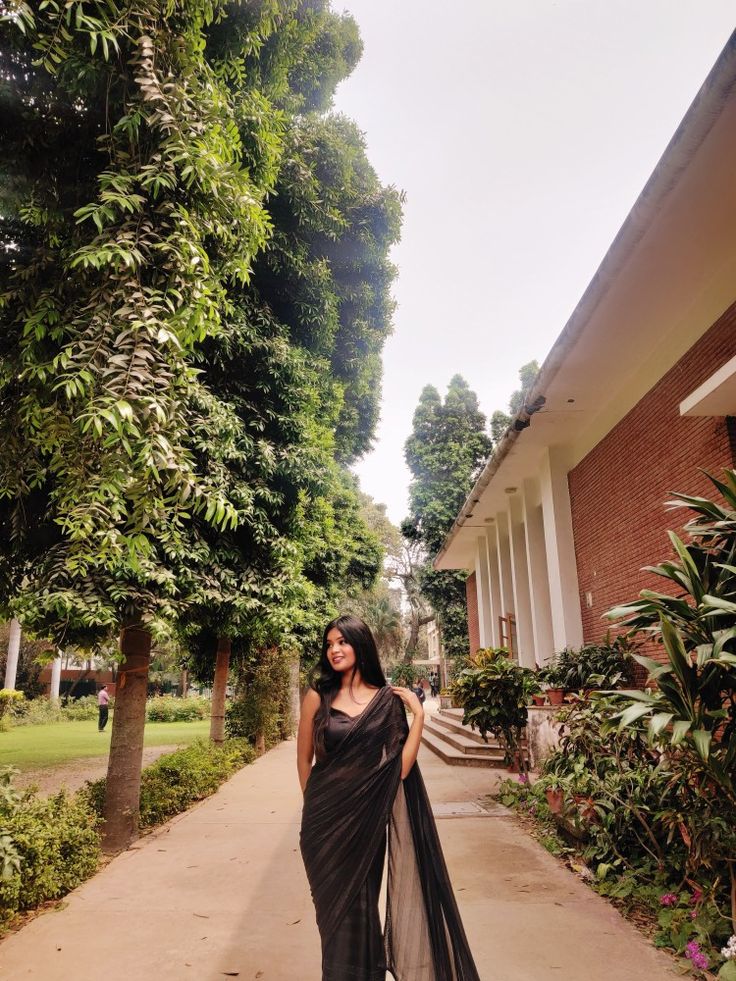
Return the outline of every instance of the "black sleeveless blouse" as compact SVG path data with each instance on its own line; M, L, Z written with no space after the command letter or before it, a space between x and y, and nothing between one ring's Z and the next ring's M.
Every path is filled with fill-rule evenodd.
M325 732L325 749L329 753L338 748L352 727L356 719L338 709L330 708L330 711Z

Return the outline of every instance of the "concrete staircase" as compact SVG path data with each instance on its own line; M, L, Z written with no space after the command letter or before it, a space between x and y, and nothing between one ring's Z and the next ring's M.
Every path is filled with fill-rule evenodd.
M463 709L440 709L434 713L425 715L425 719L422 740L423 744L450 765L491 768L495 767L504 768L504 753L498 741L489 736L488 744L484 741L480 734L462 723Z

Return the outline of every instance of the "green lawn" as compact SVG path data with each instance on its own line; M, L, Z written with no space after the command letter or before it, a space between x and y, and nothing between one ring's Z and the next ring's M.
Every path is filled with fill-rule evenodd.
M10 764L23 771L49 766L71 760L108 754L110 742L112 719L104 733L98 733L96 720L79 721L20 727L0 733L0 766ZM209 719L190 722L159 723L146 723L144 741L146 746L189 744L199 737L208 737L210 723Z

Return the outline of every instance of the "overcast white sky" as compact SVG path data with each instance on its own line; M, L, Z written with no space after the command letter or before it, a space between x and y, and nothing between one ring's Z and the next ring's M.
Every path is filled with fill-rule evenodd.
M347 9L359 23L365 47L362 63L339 89L335 107L355 119L366 135L369 155L382 180L406 191L403 237L393 256L399 270L395 332L385 348L382 419L374 451L357 467L363 489L388 506L388 514L397 524L407 513L408 474L402 453L421 388L431 382L443 392L453 374L461 373L477 393L485 413L505 407L523 363L546 356L689 105L736 24L733 0L396 0L333 0L334 9Z

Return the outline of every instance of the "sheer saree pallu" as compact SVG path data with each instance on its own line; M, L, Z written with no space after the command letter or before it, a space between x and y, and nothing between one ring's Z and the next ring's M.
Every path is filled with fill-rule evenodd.
M387 687L380 690L363 712L345 727L345 733L314 767L306 785L300 842L302 854L316 910L323 955L323 981L384 981L387 969L397 981L479 981L450 884L428 797L417 764L401 782L401 752L409 729L402 701ZM387 908L384 935L381 939L377 905L387 832L388 836Z

